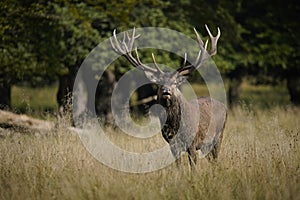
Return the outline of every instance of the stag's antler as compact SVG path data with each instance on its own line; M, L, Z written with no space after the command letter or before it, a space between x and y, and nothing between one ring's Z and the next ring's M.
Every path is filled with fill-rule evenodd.
M155 68L153 68L141 62L138 53L137 48L134 49L136 56L135 58L132 54L134 41L141 35L135 35L135 29L134 27L131 37L128 32L124 32L123 39L122 41L119 41L116 35L116 30L113 31L113 38L114 39L110 38L111 45L114 51L119 54L123 56L136 68L140 68L146 72L164 74L164 73L159 67L155 59L154 54L152 54L152 58ZM211 41L211 49L207 52L208 39L204 44L195 27L194 29L200 49L197 57L194 63L187 65L187 55L185 52L183 64L174 72L173 76L175 77L179 74L185 76L190 75L192 71L199 68L204 61L211 56L215 55L217 52L217 43L219 38L221 34L219 27L217 28L218 32L216 36L212 35L207 25L204 25L207 31Z
M199 68L203 62L204 61L211 56L216 55L217 53L217 44L218 40L221 35L221 31L220 31L219 27L217 28L218 32L216 36L213 36L210 31L207 25L205 25L205 27L207 31L211 41L211 49L207 52L208 39L207 41L206 39L205 45L203 42L196 29L194 27L194 31L196 35L199 46L200 49L194 65L186 65L187 55L185 52L184 58L183 65L176 70L176 71L182 75L187 75L191 73L194 70Z
M138 53L137 48L134 49L136 55L136 59L132 54L134 41L141 35L135 35L135 27L132 32L132 33L131 37L128 32L124 32L123 38L122 42L117 39L116 32L116 28L113 32L113 38L114 39L110 38L111 45L114 51L119 54L124 56L133 66L137 68L139 67L143 69L144 71L148 71L154 73L164 73L158 66L158 65L155 60L154 54L152 52L152 58L155 68L146 65L141 62Z

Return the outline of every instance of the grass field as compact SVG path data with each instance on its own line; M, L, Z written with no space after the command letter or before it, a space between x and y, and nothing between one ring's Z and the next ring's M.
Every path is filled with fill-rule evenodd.
M58 108L56 101L56 97L57 87L56 85L46 87L38 88L32 88L24 86L12 86L12 106L17 112L28 113L28 114L40 117L45 118L45 114L56 112ZM240 104L247 107L264 109L267 108L271 108L275 106L284 106L289 105L289 97L288 92L285 86L278 85L274 87L269 85L263 85L255 86L251 85L247 82L244 82L241 87L240 92ZM205 96L209 95L208 91L205 85L191 84L197 96Z
M105 166L91 156L85 149L78 136L65 129L63 121L58 122L58 128L53 132L46 134L35 133L29 134L24 134L11 130L1 130L0 143L0 199L223 199L300 199L300 109L290 106L278 106L268 109L250 108L249 104L235 108L230 113L224 134L224 138L218 163L210 163L204 159L200 160L194 173L190 173L186 155L183 155L183 166L179 169L173 164L161 170L144 174L130 174L116 171ZM113 132L107 133L120 144L129 142L123 136ZM135 140L133 146L143 149L147 142ZM158 139L163 141L162 137L158 135Z
M12 93L11 98L12 100L11 105L12 103L12 108L17 112L26 113L32 116L35 116L41 118L48 118L48 115L54 113L58 110L58 106L56 102L56 96L57 88L56 84L51 86L39 88L32 88L24 86L13 86L12 89Z

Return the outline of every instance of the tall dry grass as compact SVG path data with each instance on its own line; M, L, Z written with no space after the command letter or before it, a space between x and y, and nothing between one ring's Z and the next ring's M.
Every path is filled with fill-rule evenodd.
M129 174L113 170L103 165L92 157L84 148L78 136L69 132L60 125L56 132L44 135L36 133L25 135L14 131L0 130L3 134L0 138L0 199L300 199L300 110L292 107L276 108L269 110L252 110L244 108L237 108L229 114L229 118L224 134L223 144L218 162L213 164L204 159L199 162L195 173L190 173L186 155L179 171L174 163L162 170L144 174ZM146 143L136 141L136 146L143 149ZM124 136L120 136L120 145L127 142ZM118 133L111 133L114 140L118 140ZM163 138L157 136L158 140Z

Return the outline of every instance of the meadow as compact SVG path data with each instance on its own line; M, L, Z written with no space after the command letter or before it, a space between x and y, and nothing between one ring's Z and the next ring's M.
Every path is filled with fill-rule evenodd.
M289 106L285 91L279 88L275 89L268 86L255 89L245 84L241 102L239 106L230 111L224 135L220 156L217 163L210 163L205 159L199 160L195 172L190 172L186 154L183 156L181 169L177 168L175 163L161 170L142 174L131 174L114 170L100 163L88 153L77 135L66 129L64 120L57 121L57 129L50 133L41 133L37 132L24 134L13 130L0 129L0 199L300 199L300 108ZM106 133L111 136L120 144L128 142L125 138L112 131ZM145 142L135 140L134 146L141 149L145 148ZM255 103L264 99L266 103L271 102L267 107ZM157 139L163 142L162 136L157 135ZM21 91L27 88L14 88ZM18 102L14 102L17 108Z

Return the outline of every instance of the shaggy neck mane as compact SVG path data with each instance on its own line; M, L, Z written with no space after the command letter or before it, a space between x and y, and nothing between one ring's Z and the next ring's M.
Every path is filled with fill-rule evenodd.
M160 124L162 125L162 134L165 140L168 142L175 136L178 131L180 126L180 122L182 114L182 106L184 106L184 102L186 101L182 95L182 94L179 93L179 94L173 96L171 100L172 101L172 105L168 107L165 107L167 116L167 118L164 124Z

